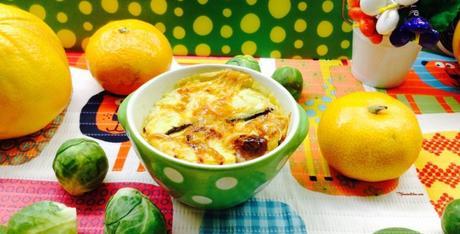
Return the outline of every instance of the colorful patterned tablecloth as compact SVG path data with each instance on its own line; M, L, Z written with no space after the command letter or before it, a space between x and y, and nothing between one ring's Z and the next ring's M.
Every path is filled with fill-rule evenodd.
M68 53L71 68L74 91L71 102L65 111L44 129L32 135L20 138L0 141L0 223L5 223L12 214L25 205L42 200L55 200L77 208L79 233L102 233L104 207L107 200L118 188L129 186L140 189L160 208L166 218L169 232L178 233L295 233L372 233L380 229L391 227L406 227L425 233L442 233L439 217L448 202L460 197L460 66L450 58L422 52L417 59L404 84L397 88L386 90L377 90L363 85L352 77L349 60L324 60L260 59L262 74L271 75L276 68L283 65L295 66L302 72L304 79L304 89L300 102L308 116L311 124L308 136L280 173L268 186L249 201L235 208L219 211L201 211L184 206L173 199L155 183L143 168L117 120L116 112L123 97L111 95L103 91L87 70L84 56L78 53ZM329 168L319 149L316 137L316 130L321 114L332 100L348 93L361 90L385 92L405 103L416 113L424 134L423 149L415 165L398 180L375 183L368 183L350 179ZM51 165L57 148L66 140L75 137L88 137L97 140L109 156L110 170L102 187L82 197L71 197L57 183ZM203 63L224 63L228 58L196 57L175 57L173 68Z

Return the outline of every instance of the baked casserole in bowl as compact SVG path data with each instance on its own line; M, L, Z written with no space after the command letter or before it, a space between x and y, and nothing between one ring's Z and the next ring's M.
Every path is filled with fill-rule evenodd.
M178 200L193 207L208 209L220 209L234 206L247 200L264 187L282 168L290 156L305 139L308 129L308 121L304 111L284 88L273 79L251 69L229 65L194 65L167 72L146 83L124 100L119 109L118 117L144 166L157 183Z

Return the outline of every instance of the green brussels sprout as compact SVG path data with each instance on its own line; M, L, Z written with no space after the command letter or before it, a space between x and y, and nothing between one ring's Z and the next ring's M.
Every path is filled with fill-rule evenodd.
M76 209L68 207L61 203L49 201L41 201L25 207L13 215L9 220L6 233L11 234L22 234L26 233L43 234L49 233L58 234L77 234L77 218Z
M447 205L443 212L441 219L441 223L442 229L445 234L452 234L456 233L456 234L460 233L460 199L455 199L447 204Z
M302 92L303 86L303 78L301 72L297 69L293 67L288 66L284 66L284 67L277 68L273 74L272 77L274 79L278 82L289 91L292 96L297 100L300 98Z
M104 226L105 224L104 233L107 234L123 234L134 233L141 234L166 233L166 229L164 217L160 211L144 194L133 188L122 188L115 193L110 199L106 206Z
M108 170L108 160L104 151L96 141L82 138L67 140L61 145L56 154L53 164L53 169L60 184L69 194L76 196L95 189L103 182Z
M0 234L6 234L7 232L7 227L3 225L0 225Z
M246 67L260 72L261 71L260 68L258 61L251 56L249 55L237 55L226 62L226 64L235 65L243 67Z
M374 234L419 234L421 233L414 230L406 228L398 227L390 227L392 228L388 228L382 229L378 231L373 233Z

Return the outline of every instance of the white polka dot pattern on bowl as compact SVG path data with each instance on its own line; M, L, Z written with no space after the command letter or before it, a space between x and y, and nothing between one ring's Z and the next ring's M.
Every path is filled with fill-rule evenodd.
M194 196L192 196L192 200L197 203L199 204L206 205L210 204L212 203L212 199L209 198L204 196L196 195Z
M216 187L221 190L228 190L233 188L237 185L238 181L236 178L230 177L223 177L216 181Z
M174 169L169 167L165 167L163 170L163 171L167 178L176 183L182 183L184 179L183 175L181 173Z

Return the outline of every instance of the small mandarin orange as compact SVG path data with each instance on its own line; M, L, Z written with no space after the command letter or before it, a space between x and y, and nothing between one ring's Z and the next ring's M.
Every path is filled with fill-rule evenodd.
M98 29L91 37L85 51L89 69L92 75L97 79L104 89L112 93L120 95L127 95L149 80L162 73L168 70L172 61L172 50L169 42L165 36L155 27L149 23L133 19L113 21Z

